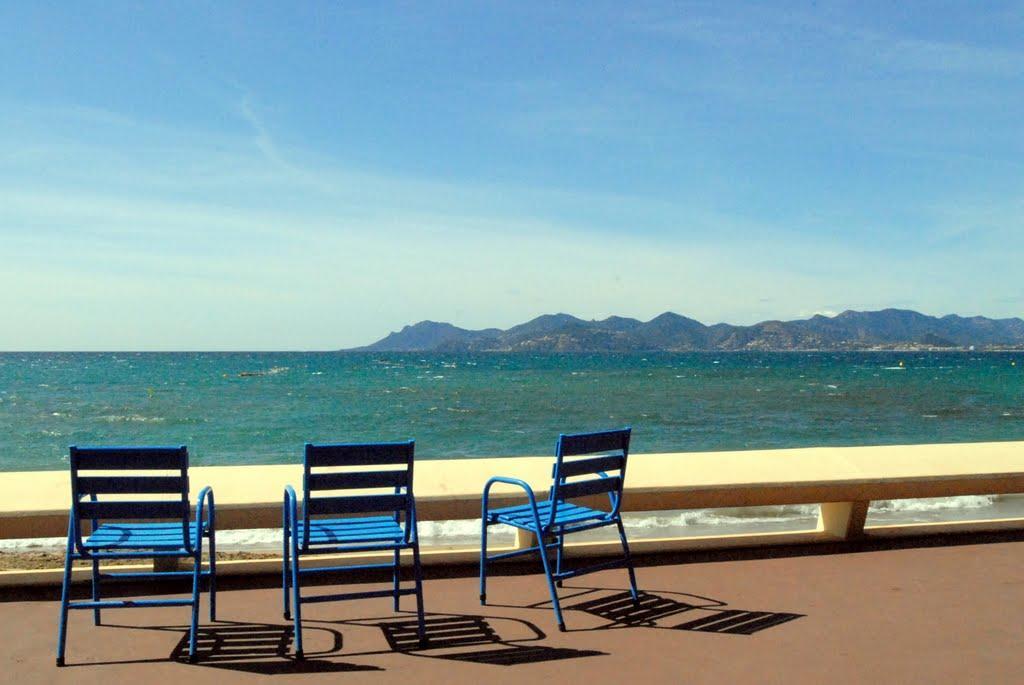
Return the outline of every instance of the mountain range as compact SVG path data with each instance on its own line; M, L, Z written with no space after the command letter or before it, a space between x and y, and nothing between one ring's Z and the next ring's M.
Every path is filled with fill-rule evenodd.
M1024 320L1019 318L997 319L951 315L935 317L908 310L887 309L879 311L846 311L833 317L816 315L808 319L787 321L771 320L748 326L724 324L706 325L693 319L669 311L645 322L631 318L612 316L603 320L584 320L564 313L544 315L506 330L497 329L467 330L448 323L424 321L403 328L370 345L355 349L364 351L437 352L477 351L482 352L627 352L662 351L742 351L938 349L1024 349Z

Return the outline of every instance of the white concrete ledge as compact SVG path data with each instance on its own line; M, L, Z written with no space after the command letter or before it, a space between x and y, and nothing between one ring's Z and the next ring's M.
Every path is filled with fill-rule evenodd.
M1006 442L899 446L819 448L700 453L640 454L630 455L623 511L648 511L795 504L822 504L817 531L633 541L637 552L849 539L865 535L893 535L902 530L947 530L951 524L865 528L867 508L871 500L1024 493L1024 442ZM420 521L480 518L480 494L489 476L510 475L528 481L542 497L550 484L552 457L423 460L416 463L415 487ZM208 483L215 489L218 530L280 527L281 495L285 484L301 484L301 465L273 466L192 467L189 479L195 492ZM0 473L0 539L56 537L66 535L69 494L68 474L64 471ZM424 549L426 563L461 563L475 557L477 550ZM279 560L221 561L224 573L270 571ZM0 585L43 582L50 571L0 571ZM524 501L515 490L495 487L492 507ZM597 542L572 545L575 554L602 554L616 544ZM1024 519L1011 522L968 522L955 527L986 525L1000 527L1024 525Z

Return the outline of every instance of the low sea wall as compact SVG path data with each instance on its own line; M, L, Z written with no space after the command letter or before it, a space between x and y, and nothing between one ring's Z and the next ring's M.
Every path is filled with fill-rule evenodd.
M1024 493L1024 442L1001 442L861 447L838 447L722 452L635 454L629 458L623 509L627 512L798 504L821 504L818 526L813 530L751 535L722 535L638 540L631 545L639 553L710 547L826 541L955 527L996 528L1024 525L1024 519L980 520L935 526L865 527L868 505L874 500ZM420 521L479 519L481 490L492 475L514 476L531 484L541 499L550 485L552 457L521 457L426 460L416 462L414 482ZM283 486L301 484L301 465L194 467L189 471L193 497L207 484L215 490L218 530L280 527ZM0 473L0 539L56 537L66 535L70 476L64 471ZM479 548L438 546L424 550L425 563L461 563L475 560ZM46 571L0 571L0 585L57 582L60 570ZM228 574L279 570L279 560L221 561L218 570ZM605 554L615 546L608 542L566 543L571 555ZM492 507L523 502L521 491L497 486L492 493ZM529 545L532 541L520 534L513 545ZM337 563L324 556L321 563Z

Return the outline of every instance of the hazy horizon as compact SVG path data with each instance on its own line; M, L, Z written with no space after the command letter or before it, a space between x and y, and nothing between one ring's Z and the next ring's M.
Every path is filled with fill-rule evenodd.
M566 312L587 320L619 315L645 320L671 310L707 323L802 319L818 313L889 308L1006 318L1024 314L1024 211L1024 10L1014 3L865 5L861 3L591 3L584 7L548 3L344 6L331 3L257 6L238 2L155 5L111 2L89 7L18 3L0 5L0 23L17 27L0 45L6 85L0 97L0 350L331 350L365 345L418 320L431 319L473 329L513 326L543 313Z
M150 352L185 353L219 353L271 353L280 352L285 353L357 351L403 329L426 323L454 326L464 330L507 329L544 316L559 315L568 315L586 321L598 322L614 317L637 320L646 323L664 314L675 314L691 319L685 312L667 310L647 319L614 313L588 319L569 312L547 312L536 315L522 321L517 321L505 326L484 326L477 328L469 328L456 321L444 321L428 318L405 322L376 338L346 347L306 348L282 348L278 349L241 347L235 348L203 349L178 348L146 349L111 348L107 349L40 349L36 350L0 349L0 354L33 353L144 353ZM795 319L768 318L748 324L737 324L733 322L721 320L697 320L703 324L709 326L724 324L739 326L751 326L772 321L792 321L809 319L815 316L835 317L844 312L817 312ZM964 318L971 318L975 316L992 319L998 317L987 317L983 314L966 314L954 312L935 314L913 310L899 310L910 311L939 319L948 316L958 316ZM1007 319L1019 319L1023 317L1003 317Z

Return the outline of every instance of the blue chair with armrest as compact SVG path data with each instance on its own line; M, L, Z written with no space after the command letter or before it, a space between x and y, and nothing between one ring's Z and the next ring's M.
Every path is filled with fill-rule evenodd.
M425 642L422 578L413 486L414 441L403 442L358 444L305 444L302 509L290 484L285 491L283 517L284 538L282 575L284 618L295 622L295 658L303 659L301 606L306 603L393 596L394 610L398 611L400 595L416 595L419 640ZM318 573L389 568L392 572L392 589L304 596L300 593L302 578ZM394 556L390 563L380 563L300 568L300 556L373 551L392 551ZM400 586L400 551L411 548L415 583L411 589ZM351 494L352 490L370 490L369 494ZM372 470L359 469L366 466L383 467Z
M69 609L93 609L94 624L101 624L101 610L110 608L191 606L188 659L195 660L201 581L207 579L210 598L209 618L212 622L216 616L216 556L214 499L211 487L204 487L198 497L194 522L189 504L188 453L186 447L71 447L70 452L71 490L72 496L60 609L56 664L64 666ZM175 577L191 577L191 597L187 599L151 599L103 600L101 594L101 580L154 580ZM100 562L115 559L157 559L192 559L192 570L185 571L100 573ZM92 591L90 600L70 601L73 562L77 560L90 560L92 568ZM208 571L202 568L203 537L209 540L210 558Z
M480 601L486 605L487 564L491 561L538 552L547 581L559 630L564 631L565 625L556 589L563 580L606 569L624 566L628 572L631 594L634 601L638 601L635 574L621 516L621 504L631 430L627 428L591 433L561 434L557 443L552 485L547 499L538 501L530 485L519 479L497 476L487 481L482 498L482 533L480 567ZM623 550L623 558L563 571L565 535L616 525ZM536 544L528 548L487 556L487 535L489 526L504 524L533 534ZM489 502L491 489L497 482L523 489L528 499L526 504L490 509ZM608 510L572 501L599 494L608 494ZM556 553L554 570L548 556L552 547Z

